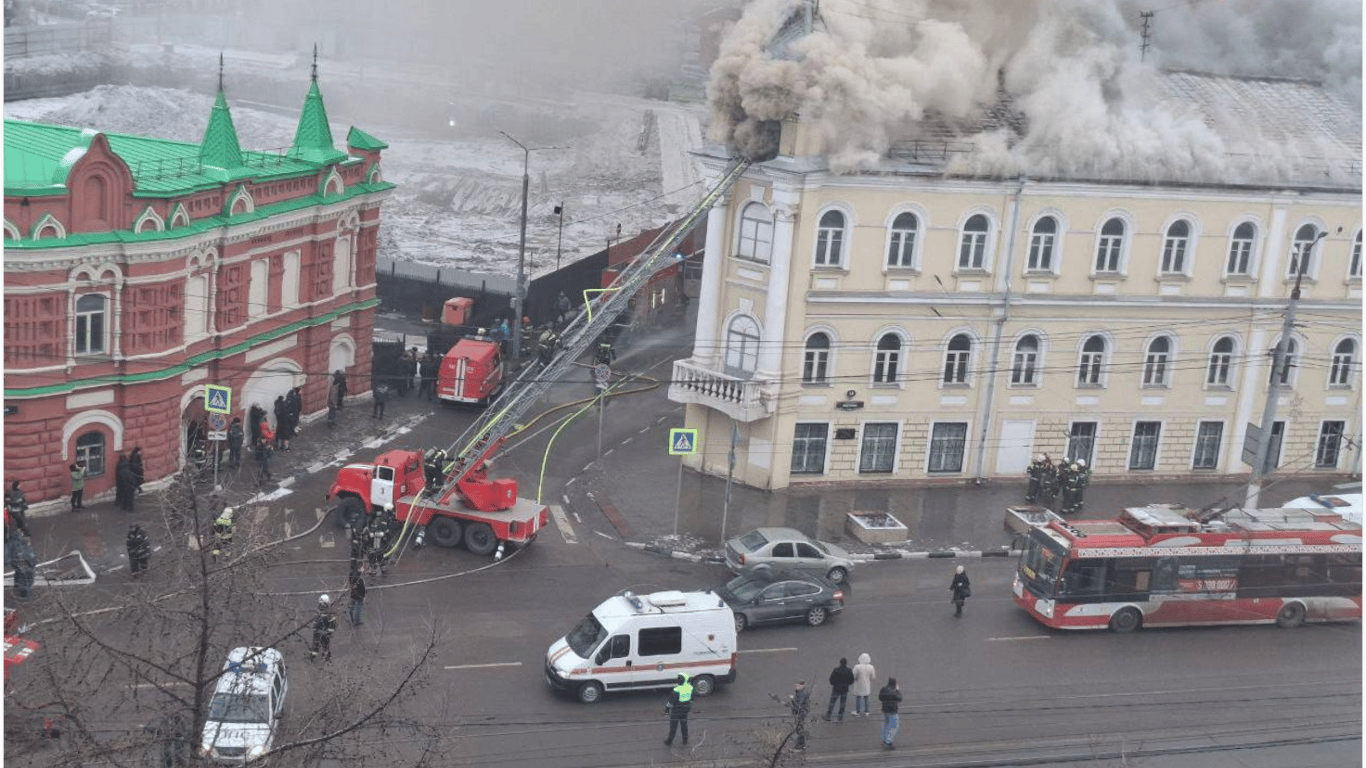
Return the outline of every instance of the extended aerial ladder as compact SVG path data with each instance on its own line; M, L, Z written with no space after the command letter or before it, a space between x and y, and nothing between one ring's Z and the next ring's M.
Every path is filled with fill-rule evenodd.
M620 313L628 309L631 298L662 270L679 263L675 250L688 233L702 220L751 164L750 159L733 159L716 184L680 219L664 230L644 252L619 274L610 286L590 301L562 332L562 346L546 365L529 364L447 451L449 461L443 466L444 484L435 496L439 503L448 504L457 492L468 507L484 511L501 510L515 502L516 492L507 493L508 480L496 481L504 487L496 493L487 477L487 465L517 427L518 421L553 385L562 380L578 359L616 320Z

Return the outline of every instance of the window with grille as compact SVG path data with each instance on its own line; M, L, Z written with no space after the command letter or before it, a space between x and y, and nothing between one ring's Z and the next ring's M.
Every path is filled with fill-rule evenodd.
M771 248L774 225L772 217L765 206L756 202L751 202L743 209L740 222L737 256L746 259L763 263L769 263L771 256Z
M986 217L980 213L970 217L965 224L961 235L958 265L959 269L984 269L986 239L989 231L989 223Z
M1151 470L1155 468L1157 452L1161 428L1161 422L1155 421L1140 421L1135 424L1131 444L1131 452L1129 464L1129 470Z
M1315 225L1307 224L1298 229L1292 243L1289 263L1288 276L1292 278L1301 273L1308 275L1312 274L1312 249L1319 233Z
M1079 361L1077 384L1082 387L1096 387L1101 385L1101 371L1104 359L1106 345L1104 338L1098 335L1094 335L1085 342Z
M1125 228L1123 220L1119 218L1111 218L1103 225L1097 248L1095 268L1096 273L1116 273L1120 271L1121 259Z
M75 461L84 461L87 477L100 477L105 473L106 455L106 447L104 434L96 430L92 430L84 433L77 438L75 446Z
M76 324L74 346L75 354L98 354L106 352L107 298L101 294L85 294L78 298L76 304Z
M728 329L725 356L726 373L733 376L748 378L754 373L757 365L758 347L760 339L757 323L748 316L741 315L733 319Z
M909 268L914 266L914 255L915 245L918 228L918 219L914 214L907 212L898 215L893 222L890 233L887 261L887 266L894 268Z
M1021 338L1017 343L1014 354L1011 373L1011 383L1015 385L1031 386L1036 384L1039 352L1039 340L1037 336L1031 334Z
M795 428L791 465L791 473L796 474L822 474L824 470L826 449L829 425L824 423L798 423Z
M1161 264L1161 274L1172 275L1185 273L1186 259L1190 236L1190 224L1183 220L1178 220L1169 227L1164 243Z
M1352 380L1352 374L1355 363L1355 341L1348 339L1343 339L1335 348L1331 363L1329 375L1329 385L1336 387L1349 387Z
M897 445L898 423L869 423L864 425L861 446L859 472L864 473L889 473L893 471Z
M818 266L829 266L836 267L841 265L842 248L845 230L845 216L838 211L832 210L822 215L818 227L815 263Z
M1342 441L1345 429L1345 421L1323 421L1321 426L1316 449L1315 467L1320 468L1336 468L1339 462Z
M1039 219L1036 223L1033 230L1027 264L1027 269L1033 271L1052 271L1057 229L1057 220L1049 215Z
M1192 465L1194 469L1216 469L1222 441L1222 435L1224 426L1223 422L1213 421L1202 421L1198 424Z
M1255 226L1250 222L1243 222L1235 230L1231 239L1226 267L1226 274L1232 276L1249 276L1251 268L1251 256L1256 233Z
M943 383L948 384L966 384L971 352L971 339L965 334L957 334L949 342L945 357Z
M1211 386L1229 386L1234 346L1233 338L1223 337L1215 341L1208 363L1206 383Z
M899 369L899 360L902 344L900 337L893 333L886 333L879 339L875 352L873 383L885 384L896 383L898 379Z
M964 423L936 423L933 428L929 449L929 458L928 471L934 473L962 472L968 424Z
M803 383L814 384L828 383L828 366L830 350L830 337L822 331L811 335L807 340L805 347L803 367Z
M1166 337L1158 337L1150 343L1145 358L1143 372L1143 385L1149 387L1162 387L1167 386L1167 381L1170 351L1170 340Z

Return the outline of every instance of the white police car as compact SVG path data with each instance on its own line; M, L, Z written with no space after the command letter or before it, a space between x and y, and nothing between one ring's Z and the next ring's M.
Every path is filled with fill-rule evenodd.
M271 750L288 689L287 674L283 655L275 648L239 647L230 652L209 704L207 718L202 732L200 756L210 761L227 764L243 764L259 758Z

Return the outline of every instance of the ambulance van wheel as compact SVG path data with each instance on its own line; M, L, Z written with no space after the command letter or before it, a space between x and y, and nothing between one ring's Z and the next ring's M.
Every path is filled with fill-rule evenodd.
M448 517L438 516L432 519L427 527L427 534L435 544L445 547L456 547L462 539L462 527L459 521Z
M582 703L589 704L595 703L599 701L603 694L603 688L601 684L595 681L589 681L582 684L578 690L578 698Z
M710 696L715 690L715 679L710 675L700 675L689 680L692 685L697 696Z
M466 526L464 537L466 548L471 552L478 555L491 555L497 547L497 539L490 526L484 523L472 523Z

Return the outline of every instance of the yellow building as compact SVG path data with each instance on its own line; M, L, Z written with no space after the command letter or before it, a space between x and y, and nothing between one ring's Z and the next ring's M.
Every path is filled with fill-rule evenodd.
M734 435L734 479L758 488L882 479L926 482L1021 476L1034 452L1088 461L1098 480L1246 476L1245 435L1262 417L1273 357L1300 259L1304 260L1303 287L1267 465L1284 472L1342 475L1360 470L1361 247L1360 116L1307 82L1170 73L1207 99L1226 98L1251 111L1308 100L1316 107L1291 128L1314 133L1347 155L1317 160L1348 165L1331 173L1304 159L1281 181L1258 183L1141 182L1071 178L1004 178L953 172L956 136L896 148L872 171L833 174L821 154L820 140L797 118L784 122L778 157L754 165L710 215L693 356L675 364L669 397L686 405L686 426L701 429L701 450L690 466L712 474L726 474ZM719 149L697 160L714 177L727 161Z

